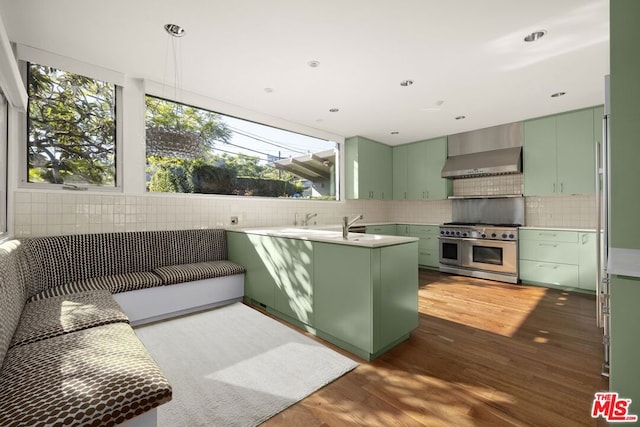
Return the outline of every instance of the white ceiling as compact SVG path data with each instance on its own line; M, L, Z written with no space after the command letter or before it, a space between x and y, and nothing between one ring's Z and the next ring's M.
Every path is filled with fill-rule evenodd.
M609 72L609 0L269 0L108 0L0 0L0 12L11 40L146 79L173 83L173 62L166 60L172 42L162 27L170 22L185 27L186 35L177 41L182 63L181 88L254 111L343 136L360 135L392 145L470 130L604 103L603 76ZM547 30L546 36L534 43L525 43L522 37L535 30ZM401 80L414 80L411 87L400 87ZM564 97L550 98L558 90L568 93ZM319 68L308 67L311 60L320 61ZM339 112L329 113L330 108L339 108Z

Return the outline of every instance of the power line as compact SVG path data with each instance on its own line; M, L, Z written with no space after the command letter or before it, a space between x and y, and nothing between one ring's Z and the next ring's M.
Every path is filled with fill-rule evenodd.
M232 126L227 125L227 127L236 133L258 141L262 142L266 144L275 146L279 148L283 148L290 151L296 152L302 154L306 154L306 152L298 149L293 148L286 145L277 143L272 140L266 139L265 137L261 137L246 131L240 130Z

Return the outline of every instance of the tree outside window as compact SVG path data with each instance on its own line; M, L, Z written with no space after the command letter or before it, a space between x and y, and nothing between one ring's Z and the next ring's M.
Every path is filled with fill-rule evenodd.
M146 96L146 109L147 190L151 192L165 192L219 194L247 196L315 198L335 200L335 143L282 130L152 96ZM307 167L301 166L302 158L308 163ZM321 152L324 157L317 156Z
M115 109L116 93L115 85L46 66L30 63L28 67L28 182L60 184L84 184L102 186L115 186L116 113Z

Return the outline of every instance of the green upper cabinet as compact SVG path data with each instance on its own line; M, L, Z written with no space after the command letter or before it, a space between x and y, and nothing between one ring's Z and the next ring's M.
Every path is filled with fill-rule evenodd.
M595 142L600 139L596 134L597 128L594 117L597 113L598 108L590 108L527 121L524 124L524 192L526 196L585 194L593 193L595 188Z
M407 189L407 181L408 175L407 171L408 153L408 145L400 145L392 148L393 164L393 200L405 200L408 198Z
M345 144L345 153L346 195L347 199L368 199L391 200L393 191L392 156L392 147L361 137L357 136L346 139Z
M438 138L395 147L393 149L393 156L394 200L412 200L445 199L451 194L451 181L441 178L441 171L447 156L447 137Z

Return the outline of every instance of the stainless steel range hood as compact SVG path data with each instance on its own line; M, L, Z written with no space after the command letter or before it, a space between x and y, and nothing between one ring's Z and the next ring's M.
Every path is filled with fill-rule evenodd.
M523 127L521 122L518 122L449 136L448 141L448 157L440 175L444 178L463 178L518 173L522 173L522 153Z

